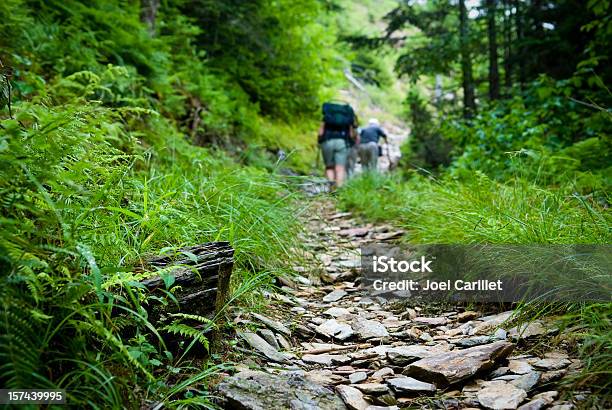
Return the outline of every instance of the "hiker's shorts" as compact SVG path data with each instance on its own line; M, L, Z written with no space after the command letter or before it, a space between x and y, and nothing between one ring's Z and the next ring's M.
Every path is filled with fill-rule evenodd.
M326 168L333 167L337 165L346 166L348 153L348 148L346 140L338 138L329 139L321 143L321 148Z
M358 145L359 154L363 171L377 171L378 157L378 144L375 142L366 142L368 143Z

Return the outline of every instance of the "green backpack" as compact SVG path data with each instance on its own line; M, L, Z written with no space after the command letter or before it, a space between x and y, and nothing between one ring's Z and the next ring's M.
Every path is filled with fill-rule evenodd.
M335 129L340 129L354 125L355 121L355 114L353 109L350 105L343 103L325 102L322 107L323 119L325 124L330 126Z

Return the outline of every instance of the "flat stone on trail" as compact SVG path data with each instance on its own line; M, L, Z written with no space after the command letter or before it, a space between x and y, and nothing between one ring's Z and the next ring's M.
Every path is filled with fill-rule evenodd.
M541 376L540 372L532 371L510 382L513 385L528 392L536 386L539 381Z
M352 326L353 330L357 333L360 338L365 339L375 338L382 337L388 337L389 334L386 328L379 322L374 320L370 320L358 318L352 322Z
M501 382L491 385L477 392L476 396L481 405L486 408L495 410L512 409L516 409L527 397L527 393L523 390L516 387L510 384Z
M389 360L396 365L404 365L415 361L421 359L443 352L443 348L437 346L433 347L421 345L411 345L409 346L404 346L394 347L387 349L386 354Z
M346 315L350 315L350 313L348 309L340 307L332 307L323 312L324 315L330 316L335 318Z
M269 374L262 371L245 370L233 376L226 378L217 386L217 390L226 403L222 408L231 408L251 410L284 409L310 409L337 410L346 408L341 399L330 390L309 380L300 372L288 372L278 375Z
M302 356L302 360L306 363L310 363L319 364L327 366L331 366L332 362L332 355L328 354L306 354Z
M534 399L522 405L517 409L520 410L539 410L543 408L547 405L546 401L543 399Z
M335 302L347 295L346 291L340 289L336 289L325 296L322 300L325 302Z
M385 367L380 369L373 373L372 378L374 380L381 380L394 375L394 370L389 367Z
M546 334L546 329L540 321L537 321L526 324L520 325L509 330L507 334L515 340L522 339L527 339L533 337L540 336Z
M349 375L349 380L351 384L354 384L359 383L366 380L367 378L367 373L362 371L360 371Z
M417 317L412 320L418 324L422 324L430 326L439 326L444 325L448 323L448 319L445 317Z
M354 387L345 385L336 385L336 390L348 408L352 410L365 410L370 404L363 397L363 393Z
M387 380L387 383L398 393L431 393L436 391L436 386L432 384L420 381L411 377L399 377Z
M398 238L404 235L404 231L391 231L393 232L389 232L377 234L372 237L376 240L383 241L385 241Z
M509 360L509 362L508 366L510 371L515 374L525 374L529 373L533 370L532 366L528 363L524 361L520 360Z
M276 349L266 342L263 338L256 334L251 332L238 332L238 335L244 339L251 347L261 353L266 357L271 360L275 362L284 363L290 363L288 355L277 351Z
M258 329L258 332L264 340L274 348L277 350L280 350L280 347L276 338L274 334L271 330L267 329Z
M370 228L368 227L359 227L357 228L353 228L342 230L338 233L340 236L355 237L361 237L365 236L370 232Z
M354 332L350 325L336 321L335 319L330 319L315 328L316 332L322 335L330 338L334 338L340 340L345 340L353 336Z
M545 358L541 359L534 363L535 367L547 370L558 370L566 367L570 365L571 361L567 359L563 358Z
M475 319L479 317L479 313L474 311L466 311L459 313L457 316L457 321L462 322L463 322Z
M452 384L462 381L474 375L478 372L491 369L494 366L495 362L508 356L514 347L513 344L505 341L500 341L491 344L478 346L461 350L457 350L446 353L436 354L422 359L407 366L404 372L406 375L413 376L426 381L435 383L439 385Z
M291 331L281 323L277 321L271 319L265 316L255 313L250 314L264 324L273 330L275 330L280 333L287 336L291 336Z
M356 384L353 386L366 394L379 394L386 393L390 390L386 384L378 383L363 383L361 384Z
M537 394L533 396L533 399L541 399L545 400L547 404L551 404L557 397L560 394L556 391L552 390L553 391L548 391Z
M471 347L484 344L490 343L492 340L490 336L475 336L473 337L455 340L452 341L452 343L458 346L463 347Z
M340 375L334 374L331 370L327 369L315 369L317 370L312 370L306 373L305 377L314 383L324 385L334 385L344 383L346 382L346 379Z

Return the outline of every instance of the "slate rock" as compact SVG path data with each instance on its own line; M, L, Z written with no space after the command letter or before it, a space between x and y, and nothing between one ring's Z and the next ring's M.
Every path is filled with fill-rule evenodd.
M251 315L273 330L274 330L286 336L291 336L291 331L285 326L281 323L277 321L271 319L265 316L255 313L251 313Z
M358 372L356 372L352 374L349 375L349 380L351 384L354 384L359 383L366 380L367 378L367 373L362 371Z
M520 375L529 373L533 371L533 367L528 363L526 361L520 360L509 360L508 366L510 371L515 374L520 374Z
M539 410L544 408L547 404L547 402L543 399L534 399L518 407L518 410Z
M334 374L332 370L326 369L315 369L317 370L312 370L306 373L305 376L306 378L314 383L322 385L335 385L345 383L347 379L340 375Z
M559 369L561 370L556 370L544 372L541 376L541 380L540 380L542 384L546 384L550 382L558 380L562 378L568 373L567 369Z
M238 332L239 336L243 338L251 347L259 352L269 359L275 362L284 363L290 363L288 355L284 353L279 352L262 338L258 335L254 333L250 332Z
M340 307L332 307L323 312L324 315L330 316L335 318L346 315L350 315L350 313L348 309Z
M509 368L505 366L501 366L494 370L489 373L489 378L493 379L507 374L509 370Z
M258 332L264 340L274 348L279 351L280 347L276 338L274 334L271 330L267 329L258 329Z
M399 377L387 380L387 383L392 387L395 392L400 393L432 393L436 391L436 386L432 384L420 381L411 377Z
M387 349L386 354L390 362L396 365L403 365L440 353L440 350L428 346L420 345L411 345L409 346L400 346Z
M473 337L455 340L452 341L453 344L462 347L472 347L474 346L486 344L492 342L491 337L487 336L475 336Z
M541 373L536 371L532 371L527 373L512 381L510 383L515 386L528 392L536 386L540 379Z
M477 392L476 396L481 405L486 408L495 410L510 409L516 409L527 397L527 393L523 390L507 383L501 382L489 386Z
M244 410L262 410L283 408L304 410L308 409L337 410L346 408L342 400L330 390L309 380L300 372L288 372L278 375L269 374L262 371L245 370L223 380L216 388L219 394L226 403L223 407Z
M306 363L310 363L319 364L326 366L331 366L332 362L332 355L328 354L304 354L301 359Z
M537 394L533 396L533 399L541 399L545 400L547 404L549 404L553 403L556 398L558 397L559 393L560 392L556 391L552 390L553 391L548 391Z
M346 291L339 289L337 289L324 296L322 300L325 302L329 303L331 302L335 302L347 295Z
M358 389L364 393L370 395L374 395L386 393L390 390L386 384L378 383L362 383L360 384L355 384L354 387Z
M363 397L363 393L359 390L354 387L345 385L336 385L336 390L348 408L352 410L365 410L370 404Z
M339 322L334 319L330 319L315 328L316 332L322 335L330 338L334 338L340 340L345 340L349 338L354 335L354 332L350 325L345 323Z
M382 380L386 378L395 375L394 370L389 367L385 367L378 370L372 374L372 379L375 380Z
M546 334L546 329L540 321L535 321L527 324L523 324L516 327L512 328L508 331L508 335L515 340L526 339Z
M457 321L460 322L464 322L478 318L481 315L477 312L473 311L466 311L459 313L457 316Z
M472 347L466 349L437 354L419 360L407 366L404 373L410 376L440 385L444 385L457 383L470 377L481 371L489 370L494 366L496 361L500 360L508 356L514 347L513 344L505 341L499 341L491 344Z
M384 337L388 337L389 334L386 328L380 322L373 320L369 320L361 318L357 318L356 320L352 322L352 326L353 330L357 333L360 338L365 339Z
M563 358L545 358L541 359L534 363L535 367L546 370L559 370L564 368L570 365L571 361L567 359Z
M422 324L430 326L439 326L444 325L448 323L448 319L445 317L417 317L412 320L418 324Z

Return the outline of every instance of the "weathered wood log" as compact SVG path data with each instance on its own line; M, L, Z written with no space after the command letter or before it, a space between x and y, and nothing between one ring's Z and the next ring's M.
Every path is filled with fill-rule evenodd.
M162 290L168 290L172 292L178 301L178 307L174 304L170 304L162 308L160 305L155 305L150 313L154 322L162 312L174 313L178 312L202 315L211 317L222 309L228 299L230 279L234 261L233 257L234 251L228 242L212 242L177 250L174 254L150 258L144 262L143 269L150 271L164 271L164 274L159 274L140 281L150 292L163 294ZM169 289L166 288L167 275L172 277L172 283Z

